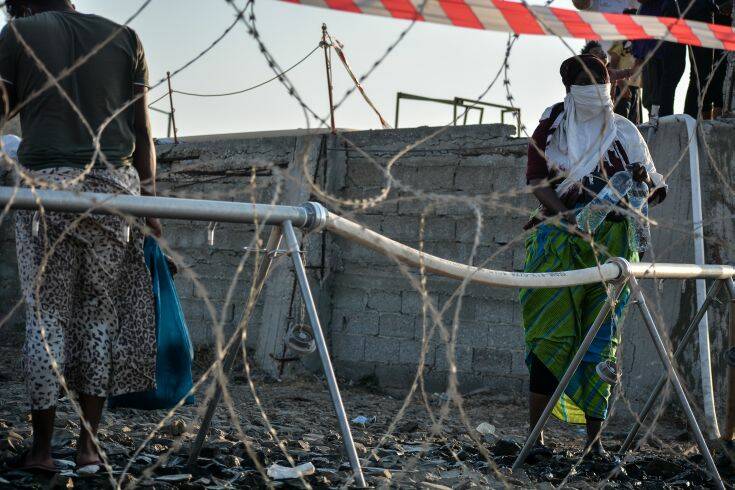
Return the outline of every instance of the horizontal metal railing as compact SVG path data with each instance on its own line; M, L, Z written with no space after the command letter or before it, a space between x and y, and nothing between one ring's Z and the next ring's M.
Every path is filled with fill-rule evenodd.
M359 224L328 212L318 203L310 203L300 206L289 206L160 197L146 197L45 190L32 190L24 188L0 187L0 206L18 209L37 209L41 207L48 211L79 213L107 214L116 213L141 217L195 220L212 222L255 223L278 225L290 220L294 227L310 229L325 227L329 231L413 267L423 264L427 271L448 277L492 286L513 288L562 287L620 280L629 274L637 278L683 279L698 278L722 279L735 277L735 267L727 265L710 265L647 263L628 264L626 268L614 261L592 268L550 273L529 273L500 271L467 265L424 253L379 234Z

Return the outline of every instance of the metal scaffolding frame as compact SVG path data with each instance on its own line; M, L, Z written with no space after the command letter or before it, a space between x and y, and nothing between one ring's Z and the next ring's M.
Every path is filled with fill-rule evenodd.
M410 100L424 102L430 102L453 106L453 125L458 125L459 118L459 109L465 109L462 119L462 125L466 125L468 121L468 115L471 110L475 110L479 112L479 120L478 124L483 124L484 116L486 107L500 110L500 123L505 125L505 120L506 114L512 114L515 119L516 127L516 136L520 137L522 132L521 109L516 107L486 102L480 100L457 97L450 99L446 99L427 97L408 93L398 92L396 96L395 121L394 129L399 127L399 120L401 100Z
M130 215L134 216L197 220L211 222L256 223L274 226L269 238L265 255L261 260L254 284L256 300L266 281L275 255L284 237L312 329L345 447L357 484L364 487L365 481L323 332L303 262L295 228L313 231L324 229L409 265L422 264L427 271L496 287L523 287L550 288L603 282L612 285L608 298L591 327L538 422L532 430L512 468L520 468L599 330L625 287L630 287L634 298L666 373L659 381L620 451L625 454L666 383L671 382L693 432L710 474L718 488L725 488L675 368L673 362L693 335L700 320L720 289L725 286L731 298L730 316L735 316L735 266L713 265L630 263L621 258L615 258L596 268L546 274L512 273L479 268L446 260L415 250L329 212L319 203L308 203L301 206L285 206L155 197L144 197L0 187L0 206L18 209L43 209L59 212ZM672 356L665 344L645 300L638 278L681 279L715 279L705 302L696 314ZM218 384L200 425L200 429L190 451L189 464L195 464L209 429L212 417L222 396L222 386ZM233 342L223 361L223 372L228 375L236 361L241 342ZM243 317L234 338L238 339L249 318ZM731 317L731 334L735 336L735 321Z

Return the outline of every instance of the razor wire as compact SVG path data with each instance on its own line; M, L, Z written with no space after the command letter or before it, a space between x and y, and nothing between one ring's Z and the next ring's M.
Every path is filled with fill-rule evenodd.
M402 276L409 280L422 299L421 303L422 329L426 335L422 335L422 348L416 376L400 410L391 420L389 427L376 447L371 450L373 457L378 459L377 450L394 431L407 407L412 403L414 393L418 390L433 423L435 437L439 434L454 405L459 412L465 429L501 481L510 484L498 468L482 442L477 439L469 419L462 408L463 398L458 386L455 355L456 340L461 323L459 317L468 282L463 281L449 300L442 307L431 300L428 285L429 274L420 266L417 280L412 270L395 261ZM347 216L356 216L356 212L368 210L389 201L393 189L410 194L393 201L414 200L428 202L422 214L418 233L420 250L424 249L427 218L436 204L449 203L462 203L473 209L476 225L469 264L475 261L482 234L482 229L485 210L504 209L522 214L529 214L531 210L503 203L506 198L530 193L532 189L514 189L504 192L493 192L486 196L455 196L415 189L392 174L392 170L399 163L401 158L416 150L418 146L442 134L454 122L450 123L418 141L410 144L390 158L385 166L367 151L360 148L349 137L348 133L338 132L337 137L346 147L351 149L385 172L386 185L375 197L365 200L352 200L333 195L308 174L306 176L313 193ZM246 343L248 329L243 327L241 337L232 337L227 341L224 336L224 313L218 315L217 308L210 300L206 285L198 280L195 272L185 267L184 273L202 295L211 317L215 337L216 359L196 383L191 393L197 392L207 382L212 379L223 388L224 403L232 424L236 429L238 439L250 448L251 437L241 428L238 410L229 394L228 381L221 367L225 352L232 346L240 342L248 386L269 434L278 440L280 449L291 465L295 464L288 450L280 441L259 398L256 386L249 367ZM451 373L448 380L448 398L440 405L438 416L434 414L425 389L423 374L424 362L431 340L437 331L442 338L442 343L446 345L447 359ZM235 21L225 32L225 36L240 20L248 27L248 31L258 44L270 68L280 74L270 80L278 79L286 87L288 96L296 100L304 113L308 123L308 115L320 121L321 125L326 126L326 118L321 118L300 96L294 84L286 77L265 45L256 29L254 10L247 20L244 13L248 6L252 9L255 4L249 3L236 17ZM505 58L498 73L479 99L486 95L502 72L509 102L515 102L510 90L510 53L517 37L508 39ZM246 252L234 272L222 313L235 301L238 280L244 273L251 253ZM158 465L163 465L171 454L184 442L184 437L178 437L171 449L161 456L155 464L146 469L142 477L153 474ZM145 442L139 446L118 480L109 482L117 486L122 485L131 463L145 446ZM174 407L159 423L146 441L152 440L157 432L173 417L179 407ZM257 173L254 169L249 180L250 197L254 201L258 195ZM267 485L271 485L258 456L249 450L249 455ZM173 255L178 263L182 263L183 259L164 237L160 242L166 252ZM33 188L51 187L27 174L24 178L26 184ZM511 241L481 263L488 263L496 256L511 248L515 243ZM685 241L687 232L676 223L659 223L658 225L680 230ZM262 227L257 226L250 246L256 249ZM288 178L273 165L271 169L279 183ZM255 309L252 287L248 296L247 310ZM212 394L212 383L199 409L205 407ZM62 92L57 80L49 73L50 85ZM95 136L95 144L101 160L106 160L100 149L99 138ZM282 184L278 184L271 202L277 202ZM375 63L369 72L360 79L361 83L381 63ZM458 464L465 465L453 450L452 456ZM645 436L654 431L658 414ZM57 375L65 389L63 375L57 371ZM126 486L131 487L139 482L131 479ZM515 238L522 242L526 234L522 233ZM83 420L82 413L72 400L75 409ZM104 458L104 453L99 441L95 441ZM108 463L107 470L111 479L113 472ZM16 170L21 170L16 162L10 162ZM311 485L303 477L302 482L307 488ZM42 277L38 277L37 288L42 284ZM81 222L86 215L81 215L75 223ZM257 259L254 265L253 278L257 269ZM413 461L418 465L421 453ZM226 0L232 7L237 8L234 2ZM53 256L53 251L49 251L47 261ZM620 398L627 402L627 398L621 393ZM724 174L718 174L725 184ZM612 403L611 412L618 406ZM399 36L398 42L404 38L406 34ZM444 319L451 312L451 320ZM665 325L662 318L658 323ZM306 158L302 161L305 169ZM684 158L683 152L678 162ZM103 127L96 133L101 134Z

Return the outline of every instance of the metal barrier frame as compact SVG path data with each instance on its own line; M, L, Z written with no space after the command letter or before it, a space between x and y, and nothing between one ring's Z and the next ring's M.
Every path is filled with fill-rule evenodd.
M501 124L505 124L505 115L509 113L515 115L517 129L516 136L520 137L522 132L521 113L521 108L486 102L479 100L456 97L453 99L445 99L428 97L400 92L396 95L395 123L394 128L398 129L399 125L400 104L402 100L410 100L435 103L453 106L453 125L457 126L459 117L458 112L459 108L467 109L462 119L462 124L466 125L470 110L479 110L479 124L483 124L485 107L500 109L500 114Z
M512 273L479 268L442 259L406 246L329 212L319 203L308 203L301 206L285 206L157 197L146 197L0 187L0 206L15 209L42 209L58 212L131 215L141 217L200 220L209 222L258 223L274 226L269 238L266 253L254 283L256 299L266 281L275 255L284 236L308 315L347 453L356 483L362 487L366 485L324 336L300 252L295 228L313 231L325 229L411 266L421 265L429 272L497 287L523 287L550 288L603 282L611 284L612 290L540 418L527 439L513 466L513 471L522 465L591 344L624 288L629 286L666 372L659 381L620 451L626 452L667 381L671 382L692 429L709 471L718 488L725 488L672 361L672 356L662 339L638 282L639 278L715 279L706 300L693 319L673 355L677 357L694 333L699 322L723 285L735 303L735 266L711 265L630 263L619 257L595 268L555 273ZM195 464L209 429L212 417L222 396L222 387L218 384L190 450L189 465ZM240 345L235 342L225 356L222 368L227 376L234 365ZM238 325L248 324L243 317Z

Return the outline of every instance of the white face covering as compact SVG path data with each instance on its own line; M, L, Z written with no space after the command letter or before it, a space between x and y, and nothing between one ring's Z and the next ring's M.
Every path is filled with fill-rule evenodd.
M572 86L564 101L564 110L563 119L554 133L546 149L546 154L550 167L568 175L557 188L559 195L564 195L573 186L595 170L616 138L617 129L610 92L610 84L597 84L599 85Z

